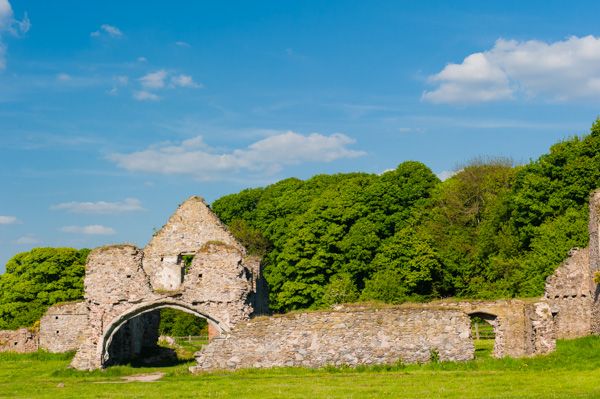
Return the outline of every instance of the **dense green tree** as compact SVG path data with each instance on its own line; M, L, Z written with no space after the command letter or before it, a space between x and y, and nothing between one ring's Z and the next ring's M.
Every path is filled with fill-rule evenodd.
M69 248L35 248L33 250L15 255L6 265L6 272L0 276L0 329L13 329L31 325L42 316L49 306L57 303L82 299L83 295L83 278L85 271L85 263L89 253L87 249L77 250Z

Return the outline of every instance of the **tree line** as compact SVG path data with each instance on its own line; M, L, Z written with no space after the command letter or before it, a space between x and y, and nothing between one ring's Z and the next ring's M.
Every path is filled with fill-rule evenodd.
M266 187L249 189L219 198L211 207L250 252L262 256L271 309L277 312L327 306L337 303L377 300L392 303L419 301L451 296L488 299L542 295L545 280L564 259L571 248L587 246L588 199L591 192L600 186L600 120L596 120L588 135L570 138L553 145L548 153L524 165L515 165L509 160L500 158L472 160L453 176L443 182L424 164L412 161L403 162L394 170L379 174L353 173L315 176L307 180L289 178ZM47 307L57 302L81 299L86 250L38 248L12 257L0 279L0 329L29 325L39 318Z

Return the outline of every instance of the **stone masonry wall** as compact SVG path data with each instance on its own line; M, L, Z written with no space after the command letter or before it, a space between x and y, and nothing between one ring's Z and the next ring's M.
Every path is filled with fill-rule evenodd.
M589 260L591 276L593 279L596 272L600 272L600 190L593 192L590 197L589 208ZM591 329L593 334L600 334L600 285L594 284L592 292L593 292L593 301L591 321Z
M77 350L82 340L82 332L87 324L88 316L88 310L84 302L72 303L52 306L40 320L39 343L40 348L53 353L57 353Z
M440 301L432 303L437 306L449 309L458 309L470 315L484 315L493 316L487 318L494 328L495 339L493 356L498 358L506 356L517 357L531 356L548 353L554 350L556 338L551 310L549 305L544 302L534 302L512 299L514 300L448 302Z
M214 340L197 354L198 365L191 370L195 372L218 369L261 368L290 366L319 367L327 365L359 365L392 364L400 361L406 363L428 362L432 356L439 356L440 360L462 361L472 359L474 355L474 348L470 333L470 321L467 315L460 311L432 309L422 307L410 308L404 307L379 309L357 308L347 308L335 311L323 312L294 313L281 316L257 318L240 324L229 334Z
M557 338L564 339L586 336L591 333L591 320L594 285L589 263L589 248L571 250L568 257L546 281L544 299L550 306L555 319Z
M0 330L0 352L12 352L25 353L37 351L39 347L38 342L38 335L25 328L23 328L16 330Z

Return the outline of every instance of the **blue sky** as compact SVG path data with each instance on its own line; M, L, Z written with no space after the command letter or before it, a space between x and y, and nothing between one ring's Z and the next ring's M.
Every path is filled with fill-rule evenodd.
M195 193L210 202L225 194L291 177L307 178L315 174L359 171L379 173L409 159L423 162L436 173L445 175L476 156L506 156L521 164L547 151L550 145L573 134L584 134L599 114L600 96L600 3L551 1L263 1L259 2L171 1L0 1L0 273L10 256L37 246L93 247L109 243L128 242L144 246L155 228L160 228L179 203Z

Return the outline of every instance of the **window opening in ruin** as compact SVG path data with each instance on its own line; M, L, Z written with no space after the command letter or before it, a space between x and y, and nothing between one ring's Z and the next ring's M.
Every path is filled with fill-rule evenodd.
M206 319L180 310L169 308L162 308L136 316L125 323L116 331L108 348L108 360L104 366L121 365L130 365L134 367L165 367L189 362L194 360L194 354L208 343L208 324Z
M495 345L497 321L497 317L494 315L477 312L469 315L471 320L471 334L474 342L475 350L475 358L484 358L491 357L493 354Z
M189 254L181 254L179 255L177 263L181 265L182 265L183 275L187 275L191 267L194 257L195 254L191 253L187 253Z

